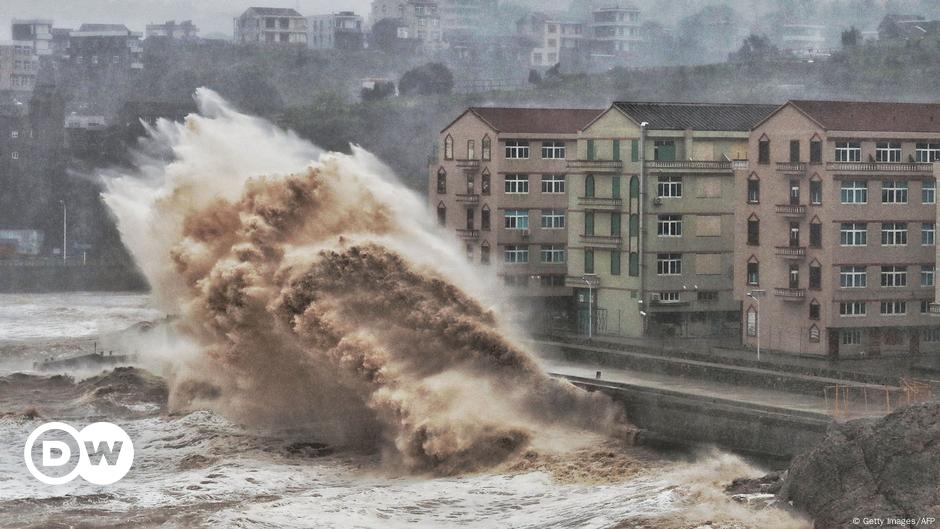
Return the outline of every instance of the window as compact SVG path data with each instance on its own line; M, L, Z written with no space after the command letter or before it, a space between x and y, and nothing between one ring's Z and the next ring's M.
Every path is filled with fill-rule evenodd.
M611 213L610 218L610 236L619 238L621 236L621 215L618 213Z
M843 246L863 246L867 245L867 223L841 223L840 230L840 244Z
M590 198L595 196L595 181L594 176L589 174L585 178L585 187L584 196Z
M505 159L529 159L529 141L511 140L507 140L505 143Z
M541 286L546 287L561 287L565 286L565 275L559 274L542 274L540 277Z
M894 223L886 222L882 224L882 232L881 242L883 246L902 246L907 244L907 223L899 222Z
M438 222L440 226L445 226L446 222L446 207L443 202L440 202L437 208L437 214Z
M886 180L882 182L882 203L887 204L906 204L908 201L908 183L894 180Z
M935 245L935 238L936 224L932 222L926 222L922 224L921 236L922 234L921 241L922 245L927 246L931 246Z
M815 221L810 223L810 237L809 246L813 248L822 248L822 227L821 222Z
M19 154L17 151L13 151L11 154L11 158L14 160L18 160L19 158Z
M617 250L612 250L610 253L610 271L611 275L618 276L621 274L621 253Z
M759 285L759 262L748 262L747 267L746 280L748 285Z
M471 208L466 208L466 230L475 230L475 211Z
M718 297L718 291L697 291L697 300L701 302L712 302L717 301Z
M822 275L820 266L814 264L809 267L809 288L813 290L817 290L821 289L821 283Z
M596 155L595 140L589 139L586 144L587 152L587 160L594 160Z
M467 242L465 246L466 255L468 260L468 261L473 262L474 252L474 250L473 243Z
M466 173L466 180L467 194L471 195L475 193L475 176L471 173Z
M791 264L789 267L789 272L788 276L789 278L788 287L791 289L800 289L800 283L799 279L800 275L800 269L799 265L795 264Z
M594 274L594 251L590 249L586 249L584 252L584 273L589 274Z
M446 193L446 171L442 168L440 168L437 174L437 193L442 194Z
M881 315L891 316L900 315L906 315L906 301L880 301L880 311Z
M819 139L814 139L810 141L810 164L818 164L822 162L822 143Z
M930 312L930 308L931 302L930 300L921 300L920 303L920 313L923 314L927 314Z
M551 159L562 160L566 158L566 152L565 143L561 141L549 141L545 142L542 142L541 153L543 159Z
M565 229L565 209L543 209L541 212L541 228L546 229Z
M790 222L789 237L789 246L794 248L800 246L800 222Z
M657 221L657 233L659 237L681 237L682 233L682 215L659 215Z
M901 162L901 144L893 142L878 142L876 145L876 156L875 158L876 162Z
M770 164L770 141L767 139L761 139L758 144L758 164Z
M840 269L840 288L863 288L867 287L867 270L865 266L842 266Z
M629 275L632 277L637 277L639 274L639 257L637 252L631 252L628 257Z
M467 143L467 159L470 160L475 159L475 141L473 140L468 140Z
M638 199L640 194L639 184L639 180L638 176L634 175L630 177L629 186L630 199Z
M810 203L813 205L820 205L822 202L822 182L818 180L811 180L810 183Z
M840 196L842 204L867 204L868 198L868 192L867 181L861 180L853 180L849 181L843 181L841 185Z
M584 234L587 236L594 236L594 212L590 211L584 212Z
M558 194L565 193L565 175L543 175L541 179L541 192L544 193Z
M529 191L529 182L528 175L509 174L505 176L504 189L506 194L527 194Z
M867 306L865 302L859 302L841 302L839 310L840 316L845 317L859 317L867 315Z
M491 174L486 167L481 174L481 191L483 195L490 195Z
M932 179L922 181L922 203L927 204L934 204L936 201L936 180Z
M484 205L481 210L481 230L485 231L489 231L491 228L491 213L490 209L488 205Z
M814 320L820 320L820 304L814 300L809 304L809 319Z
M481 156L483 160L487 161L491 161L491 141L487 134L481 141Z
M747 220L747 245L754 246L758 246L760 243L760 239L759 235L760 229L760 223L759 219L752 218Z
M860 345L862 342L862 335L861 330L857 329L846 329L841 331L840 332L840 339L842 345Z
M561 245L543 245L541 248L541 263L565 263L565 247Z
M881 266L881 287L903 287L907 286L907 268L903 266Z
M757 313L754 307L749 307L747 311L746 320L746 331L747 335L752 337L757 335Z
M940 342L940 327L931 327L923 330L923 341L931 343Z
M454 156L454 141L452 136L447 135L444 141L444 160L453 160Z
M490 264L490 247L488 242L484 241L481 245L481 258L480 260L481 264L487 265Z
M676 291L666 291L657 293L660 303L678 303L681 301L680 292Z
M512 264L521 263L528 263L528 246L506 245L504 252L504 262Z
M760 199L760 181L756 179L749 179L747 182L747 203L759 203Z
M791 140L789 147L789 161L792 163L800 163L800 140Z
M659 176L657 183L657 196L660 198L682 198L682 176Z
M674 140L654 140L654 161L675 161L676 157L676 148Z
M611 177L611 198L620 199L620 186L621 180L619 175L615 175Z
M836 142L835 157L835 162L859 162L861 159L861 151L859 142Z
M11 132L11 138L15 139L18 138L19 134L18 131L14 130L12 131Z
M504 226L506 229L527 230L529 227L529 221L528 210L524 209L507 209L505 212L505 217Z
M634 213L629 216L629 235L632 237L639 237L639 215Z
M916 146L916 161L924 163L928 162L932 162L940 160L940 144L934 143L918 143Z
M682 271L682 267L681 254L666 253L662 254L657 254L657 275L681 275Z
M920 283L921 287L933 287L935 284L935 266L922 266L920 274Z

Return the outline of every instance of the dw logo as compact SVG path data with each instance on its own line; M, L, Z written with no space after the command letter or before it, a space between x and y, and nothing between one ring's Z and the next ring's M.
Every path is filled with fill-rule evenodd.
M59 422L50 422L37 427L27 438L24 450L24 460L29 471L38 480L46 484L55 485L65 484L80 476L85 480L96 485L107 485L115 483L124 477L133 465L134 449L131 439L123 429L113 423L99 422L88 425L80 431L65 423ZM33 453L39 438L43 436L38 453ZM37 457L41 462L42 471L36 464ZM69 465L75 465L69 471Z

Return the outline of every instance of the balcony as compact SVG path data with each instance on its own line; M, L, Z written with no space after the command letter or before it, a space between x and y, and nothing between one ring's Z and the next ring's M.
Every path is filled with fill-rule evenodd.
M601 248L619 248L622 244L622 237L618 236L611 236L589 235L582 234L580 237L580 242L586 246Z
M455 163L457 167L467 170L475 170L479 168L482 162L478 159L456 159Z
M691 171L704 172L724 172L733 170L733 162L729 161L687 160L683 161L679 160L672 161L654 160L646 162L646 167L651 170L658 172L687 172Z
M480 200L480 194L456 194L455 198L458 203L471 204L478 204Z
M566 167L571 170L592 172L597 173L620 173L623 165L622 161L616 160L569 160Z
M931 303L929 306L929 313L932 315L940 316L940 303Z
M597 210L617 210L622 208L623 203L622 199L618 198L585 197L578 197L578 205L587 208Z
M775 296L781 298L785 301L794 302L801 302L805 301L806 295L806 290L797 288L774 288Z
M785 259L789 259L798 260L805 259L806 255L806 247L796 246L785 246L783 247L775 247L775 253L776 255Z
M469 240L478 240L480 237L480 231L472 229L457 229L457 234L460 239Z
M807 164L803 162L777 162L776 167L777 172L789 175L793 175L804 176L807 172Z
M892 173L896 174L901 173L932 174L932 163L907 162L826 162L826 170L830 172L841 173L859 174L874 173Z
M805 205L799 205L784 204L780 205L776 205L776 213L781 215L785 217L798 218L804 217L807 209Z
M749 160L733 160L732 163L732 169L736 171L746 170L749 169Z

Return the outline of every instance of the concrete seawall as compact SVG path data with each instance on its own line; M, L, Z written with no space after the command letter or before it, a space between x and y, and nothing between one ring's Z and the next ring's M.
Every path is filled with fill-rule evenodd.
M123 265L58 265L43 264L39 265L8 265L0 266L0 293L35 292L92 291L141 291L147 289L147 283L137 270Z

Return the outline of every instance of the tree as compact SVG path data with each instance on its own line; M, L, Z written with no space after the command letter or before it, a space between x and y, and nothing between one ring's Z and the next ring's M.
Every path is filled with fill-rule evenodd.
M422 95L449 94L454 86L454 78L452 73L444 64L432 62L408 70L402 77L399 83L399 92L403 95Z
M530 69L528 77L528 82L533 85L537 86L541 84L542 78L538 71L535 69Z
M860 41L861 37L861 33L856 27L852 26L849 30L846 30L841 33L841 42L843 47L849 47L856 46Z
M731 62L757 62L776 57L779 53L779 49L772 45L769 38L767 36L752 34L745 38L740 48L735 52L728 55Z

